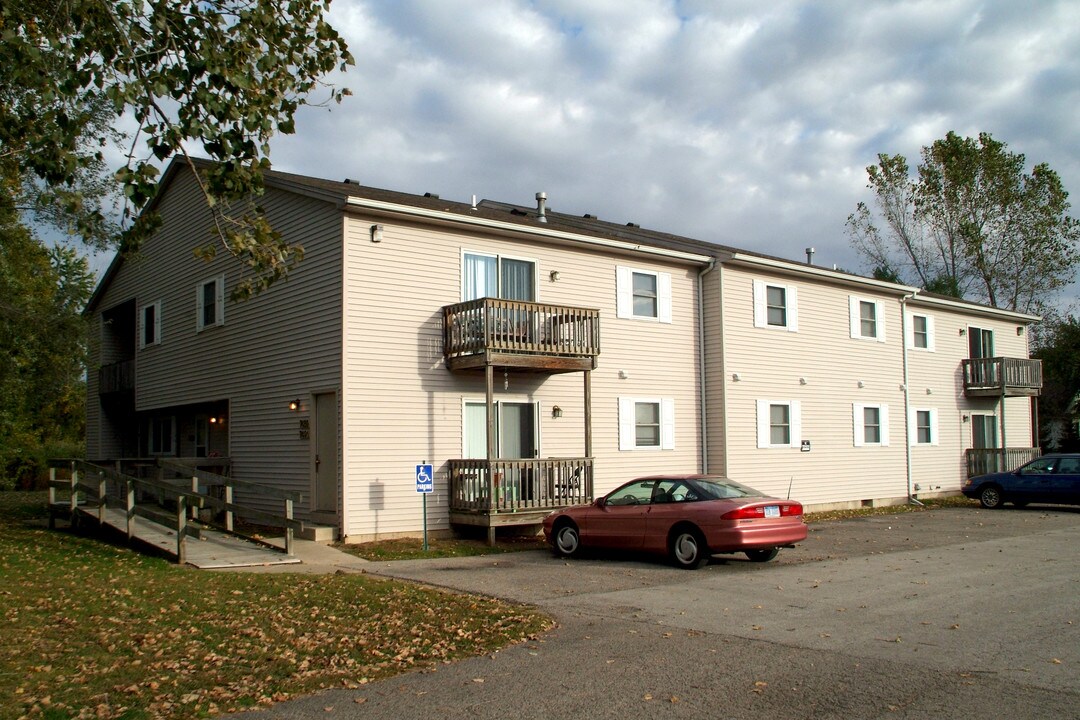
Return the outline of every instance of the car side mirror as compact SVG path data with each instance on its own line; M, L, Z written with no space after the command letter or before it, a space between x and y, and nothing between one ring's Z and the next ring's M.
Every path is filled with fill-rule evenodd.
M603 508L606 504L606 497L599 497L594 501L594 505L598 508Z

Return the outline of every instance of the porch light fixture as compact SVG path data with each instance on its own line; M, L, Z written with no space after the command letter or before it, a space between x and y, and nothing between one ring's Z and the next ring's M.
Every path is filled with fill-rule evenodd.
M865 382L861 380L857 381L857 387L860 388L864 388L865 386Z
M803 377L799 377L799 384L801 385L805 385L808 383L807 378Z
M559 280L560 274L558 270L552 270L549 274L550 281L555 282Z
M300 399L298 398L289 402L289 411L295 412L300 409Z
M962 336L966 335L966 328L960 328L959 331L959 335Z
M1025 331L1025 330L1023 326L1019 326L1016 328L1016 332L1017 336L1023 336Z
M737 382L741 381L741 377L739 373L733 373L732 376L732 381Z
M557 419L562 417L563 411L561 407L555 404L552 408L552 417Z
M371 243L378 243L382 242L383 238L383 229L384 229L382 224L375 224L370 227L371 237Z

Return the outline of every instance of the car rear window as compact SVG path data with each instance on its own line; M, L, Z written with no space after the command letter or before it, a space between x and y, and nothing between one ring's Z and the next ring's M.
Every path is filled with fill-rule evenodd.
M718 478L709 478L707 479L696 479L692 482L701 490L702 494L711 499L724 499L748 497L761 497L765 495L754 489L726 479Z

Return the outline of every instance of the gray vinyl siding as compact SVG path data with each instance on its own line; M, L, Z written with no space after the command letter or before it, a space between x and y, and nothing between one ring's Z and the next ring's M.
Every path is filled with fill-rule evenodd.
M138 305L161 300L162 344L136 351L137 392L136 410L144 411L227 399L229 448L235 476L297 491L310 498L312 468L309 441L300 437L298 420L310 414L310 392L340 389L341 355L341 213L331 204L269 188L261 201L274 228L305 248L305 258L286 280L247 302L234 303L227 297L241 276L241 264L220 248L214 261L194 258L193 249L211 240L209 214L202 196L186 169L181 171L164 194L158 208L163 220L162 229L145 243L138 257L125 259L98 305L103 310L134 297ZM224 325L196 332L196 284L222 274L226 277ZM299 397L305 400L301 413L289 412L288 401ZM303 515L307 502L297 506L298 515ZM106 453L110 447L100 442L98 446ZM96 388L90 387L92 406Z
M428 499L428 529L448 528L446 460L463 457L462 400L483 400L485 393L483 374L467 375L447 371L442 356L441 308L460 301L462 250L470 250L536 260L538 301L601 309L601 353L598 369L592 373L593 447L596 464L596 493L603 493L630 478L657 471L695 472L700 457L695 296L697 267L631 257L617 257L606 252L486 236L447 229L356 216L347 219L345 275L344 445L346 533L352 540L397 533L416 533L421 527L421 502L415 491L413 465L426 460L435 464L435 491ZM550 375L509 372L507 390L501 369L495 375L496 400L540 402L540 457L583 456L584 450L583 374ZM672 397L676 405L675 450L653 452L619 452L618 403L619 396ZM616 265L671 273L673 320L672 324L616 319ZM371 243L369 228L376 221L384 225L382 243ZM551 418L551 406L557 404L564 410L562 418ZM551 270L559 270L559 281L550 281Z

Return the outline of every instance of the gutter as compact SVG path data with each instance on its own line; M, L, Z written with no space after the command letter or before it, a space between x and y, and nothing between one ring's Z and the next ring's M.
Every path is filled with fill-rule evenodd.
M699 357L699 411L700 415L701 471L703 475L708 473L707 399L706 388L706 364L704 307L703 303L704 293L704 277L717 267L717 261L713 258L705 268L698 273L697 292L698 315Z
M345 209L358 209L386 215L416 218L443 223L448 223L482 228L490 231L538 236L551 240L602 247L606 249L671 258L696 264L711 264L715 261L711 256L668 249L642 244L578 234L546 228L535 227L444 211L413 207L400 204L349 196L344 202Z
M905 447L905 463L907 494L908 504L923 506L920 501L914 497L914 490L912 472L912 453L911 446L909 368L907 326L907 302L915 297L918 292L917 288L911 293L900 298L901 314L901 341L903 368L904 417L905 435L904 439Z
M731 256L728 262L767 268L788 273L814 276L849 285L874 287L880 290L896 294L909 294L913 296L920 291L917 287L910 286L853 275L847 273L815 266L735 252Z

